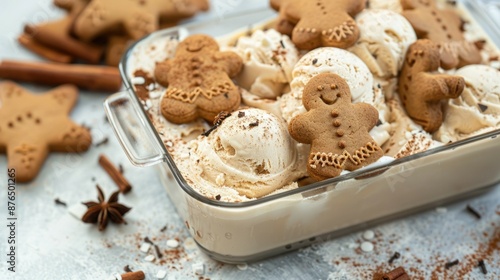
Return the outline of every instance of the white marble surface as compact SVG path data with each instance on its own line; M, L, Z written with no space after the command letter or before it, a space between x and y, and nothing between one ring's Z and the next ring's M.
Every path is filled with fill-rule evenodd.
M471 268L465 279L500 279L500 253L497 246L489 255L487 246L492 237L500 235L500 185L484 195L372 228L375 235L373 252L362 252L358 248L363 241L363 232L358 232L284 255L243 266L224 265L209 259L197 248L169 200L153 168L137 168L129 163L105 119L102 103L108 94L82 91L78 105L71 115L75 121L91 126L95 143L108 136L110 142L81 155L51 154L36 181L17 187L17 211L18 217L16 274L6 271L7 227L0 226L0 279L104 279L118 272L122 272L125 265L146 271L147 279L154 279L158 271L167 270L167 279L200 279L194 272L193 265L204 264L205 271L202 277L214 279L372 279L374 272L401 265L421 279L461 279L461 271L466 270L466 262L475 263L474 253L486 258L488 275L481 275L479 268ZM108 155L115 164L123 164L126 176L134 187L132 192L119 198L123 203L134 208L126 215L127 225L117 226L111 223L105 232L99 232L95 226L82 223L69 214L68 209L53 202L58 197L70 206L96 198L95 183L99 183L108 196L116 187L107 175L96 163L100 153ZM61 12L51 5L49 0L25 0L21 1L2 1L0 9L0 59L40 60L17 45L15 39L26 22L39 22L60 16ZM210 13L198 18L219 17L245 9L267 5L267 1L218 0ZM0 218L2 225L6 224L6 156L0 155ZM147 255L139 250L145 236L154 240L164 253L162 260L151 263L144 260ZM482 212L482 219L477 219L464 210L468 203ZM442 273L444 262L460 259L460 264ZM176 250L168 250L167 243L169 239L179 239L180 245ZM390 267L387 261L396 250L402 254ZM29 89L44 91L47 87L26 85Z

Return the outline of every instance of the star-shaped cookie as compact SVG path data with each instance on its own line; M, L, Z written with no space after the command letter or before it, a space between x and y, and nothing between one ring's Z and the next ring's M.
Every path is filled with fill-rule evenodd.
M27 182L32 180L38 173L49 152L64 152L69 153L86 151L91 144L91 136L88 130L76 124L67 117L76 102L78 97L77 88L71 85L65 85L58 87L43 94L33 94L13 82L1 82L0 87L0 153L6 153L8 158L8 167L16 169L16 181L21 182Z
M111 30L122 27L131 38L138 39L154 31L158 30L160 19L167 18L171 20L186 18L195 15L199 10L208 10L208 0L91 0L90 2L78 17L74 23L73 32L80 38L84 40L89 41Z

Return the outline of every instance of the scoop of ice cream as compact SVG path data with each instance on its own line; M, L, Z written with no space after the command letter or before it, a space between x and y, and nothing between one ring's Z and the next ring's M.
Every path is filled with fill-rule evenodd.
M242 87L248 90L253 94L263 98L275 98L282 94L283 89L291 80L291 74L293 67L298 60L299 53L287 35L281 34L274 29L270 29L265 31L259 30L255 31L252 35L239 38L237 42L236 46L233 50L243 58L244 64L243 70L236 78L236 82Z
M387 78L396 76L402 66L408 47L418 39L410 23L401 15L395 12L388 10L373 10L365 10L356 16L356 22L360 30L360 37L356 44L349 50L356 54L368 67L374 75L381 77Z
M386 156L398 158L411 155L416 153L425 151L431 148L443 145L439 142L433 140L432 135L423 130L421 126L413 122L407 115L404 109L397 98L395 98L387 102L387 105L390 111L390 117L389 121L391 125L390 133L390 139L382 147Z
M289 136L286 123L280 118L275 115L259 109L245 109L232 113L229 117L225 118L219 126L207 136L202 136L194 142L190 159L193 172L192 176L198 176L205 180L209 183L221 187L230 187L235 189L242 195L252 198L260 197L288 184L305 175L305 166L301 167L301 163L298 159L298 155L295 141Z
M500 127L500 72L496 69L492 67L484 65L469 65L458 70L455 74L464 78L465 82L465 88L461 96L455 99L450 99L445 110L445 115L443 123L440 128L435 134L435 138L444 143L461 139L495 129Z
M369 8L372 9L383 9L390 10L397 13L401 13L403 9L402 10L401 0L370 0L369 3Z
M288 121L297 115L306 111L302 104L302 91L311 78L321 73L334 73L345 79L350 88L353 102L365 102L373 105L373 76L366 65L357 56L346 50L336 48L326 47L316 49L309 52L300 59L295 66L292 73L293 78L290 84L291 92L284 95L281 101L282 116Z

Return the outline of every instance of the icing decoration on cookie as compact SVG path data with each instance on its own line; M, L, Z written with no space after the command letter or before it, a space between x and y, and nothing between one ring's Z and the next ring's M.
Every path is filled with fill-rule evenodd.
M399 92L402 103L408 114L415 122L419 124L429 133L435 132L441 126L443 119L442 104L442 100L459 97L463 90L465 85L464 79L462 77L437 73L440 65L440 54L439 47L430 40L424 39L416 42L409 47L402 70L399 76Z
M138 39L158 29L160 20L167 18L171 20L190 17L202 10L204 11L208 9L208 0L91 0L76 20L74 24L74 33L80 38L84 40L89 41L112 30L115 30L123 27L128 34L133 39Z
M294 139L302 143L311 144L311 148L307 168L309 175L318 181L338 176L344 170L353 171L376 161L383 156L383 152L368 132L377 124L379 117L377 110L371 105L364 103L352 104L349 86L340 76L330 73L322 73L311 79L305 87L302 100L307 112L294 117L289 123L289 132Z
M49 152L64 152L69 153L86 151L91 144L91 136L88 130L72 122L67 116L76 103L78 95L77 88L71 85L63 85L43 94L32 94L23 88L12 82L1 82L0 87L0 153L6 153L8 158L8 167L16 169L16 180L20 182L28 182L36 176Z
M346 0L342 1L314 0L271 0L271 6L280 12L276 28L279 31L289 35L291 26L295 25L291 33L292 39L297 48L309 50L319 47L336 47L345 49L353 45L359 39L359 30L353 18L357 14L365 8L366 0Z
M407 18L413 27L419 39L428 39L439 45L440 51L441 67L445 69L459 68L466 65L481 63L481 56L477 47L471 42L465 40L461 29L462 21L458 14L450 9L438 9L434 0L401 0L402 5L404 10L402 15Z
M186 123L201 117L208 121L212 122L217 114L223 111L231 112L239 107L241 100L239 89L234 84L231 79L241 71L243 63L242 59L236 54L232 52L220 52L219 47L213 38L205 35L192 35L180 43L176 50L175 57L157 64L155 71L155 77L158 83L167 87L161 103L161 110L164 117L174 123Z

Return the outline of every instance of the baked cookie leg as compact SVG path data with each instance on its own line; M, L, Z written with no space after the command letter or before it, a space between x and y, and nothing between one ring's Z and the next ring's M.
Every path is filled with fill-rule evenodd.
M18 145L9 145L7 149L8 167L10 169L12 168L16 170L16 180L21 183L30 181L36 177L40 170L48 154L48 148L43 145L32 143L24 141Z

